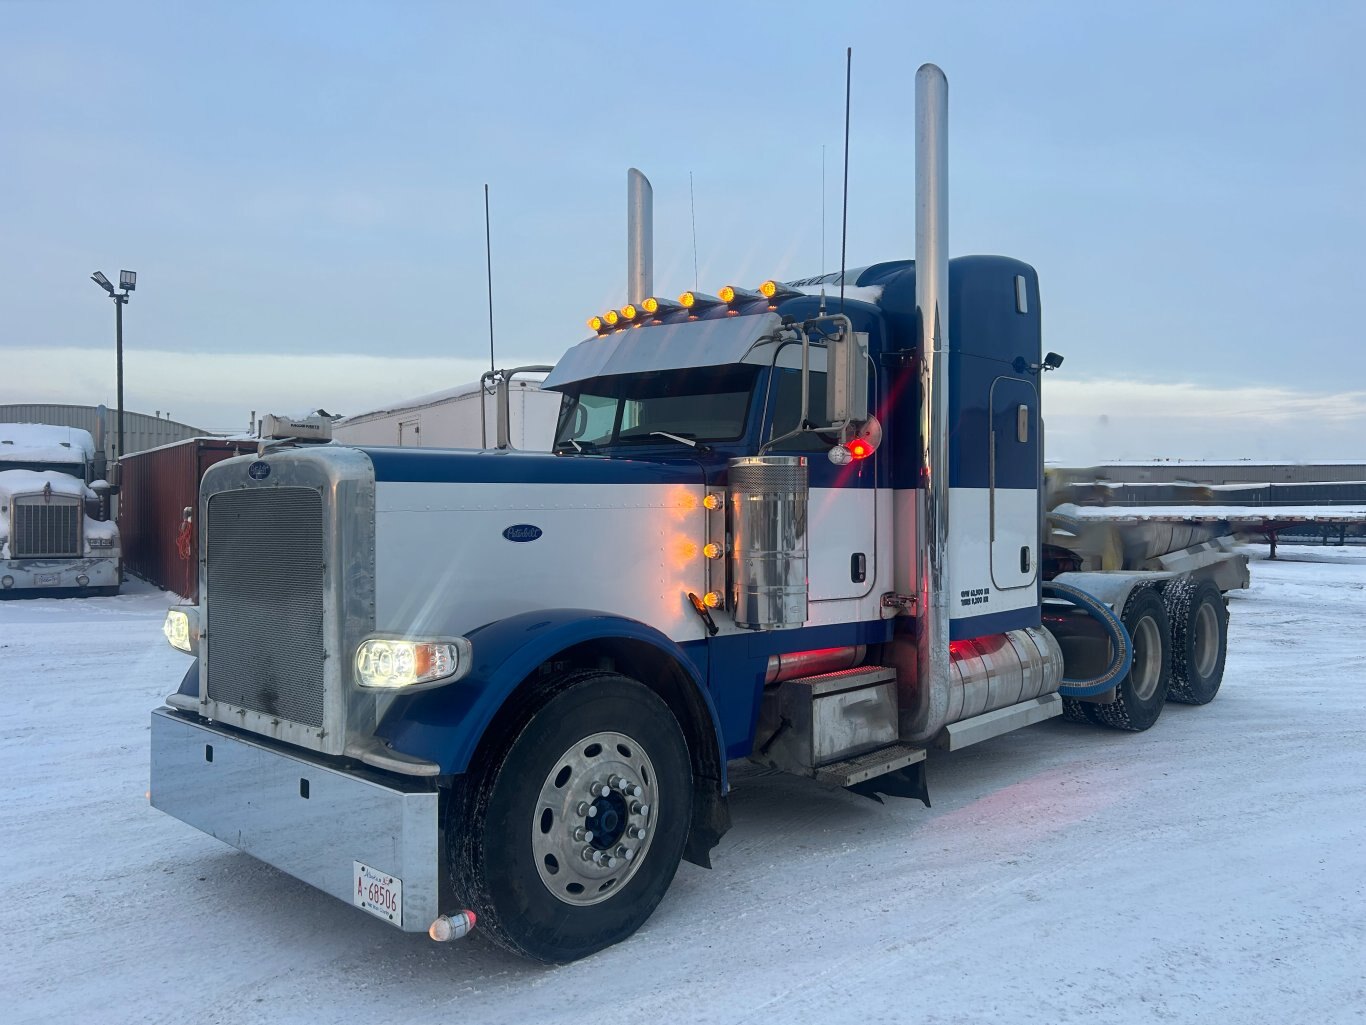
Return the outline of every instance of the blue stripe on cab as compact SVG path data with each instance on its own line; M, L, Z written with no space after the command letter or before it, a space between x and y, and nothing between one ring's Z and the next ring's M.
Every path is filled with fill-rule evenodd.
M447 449L363 448L375 468L376 482L621 484L702 484L702 470L695 462L671 463L647 462L588 455L555 455L544 453Z

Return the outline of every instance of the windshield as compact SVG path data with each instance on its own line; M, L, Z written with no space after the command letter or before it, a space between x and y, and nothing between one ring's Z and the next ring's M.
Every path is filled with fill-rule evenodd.
M69 475L81 480L85 480L85 466L80 463L70 463L43 461L27 461L20 458L0 458L0 471L9 470L25 470L39 472L55 472Z
M661 433L701 441L731 441L743 436L759 367L750 365L734 365L642 374L621 375L587 381L564 395L555 446L598 448L617 443L659 442Z

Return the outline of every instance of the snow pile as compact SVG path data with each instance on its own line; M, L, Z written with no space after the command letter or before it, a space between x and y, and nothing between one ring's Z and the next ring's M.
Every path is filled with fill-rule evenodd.
M34 424L0 423L0 463L8 461L35 462L78 462L83 464L95 456L95 443L89 432L80 428Z

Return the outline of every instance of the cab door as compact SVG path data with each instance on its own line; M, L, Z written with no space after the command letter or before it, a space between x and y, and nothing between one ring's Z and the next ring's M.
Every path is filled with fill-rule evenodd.
M874 585L876 561L876 454L840 467L830 462L829 452L836 443L834 436L805 432L765 450L766 454L807 456L809 471L808 542L808 595L811 602L850 600L866 596ZM778 438L795 428L801 411L801 346L791 343L780 348L772 371L763 440ZM824 422L826 403L825 350L812 347L808 417L815 423Z
M990 557L992 582L998 590L1006 590L1028 586L1035 582L1039 554L1039 480L1038 395L1032 383L1016 378L999 377L991 386L991 428L988 440Z

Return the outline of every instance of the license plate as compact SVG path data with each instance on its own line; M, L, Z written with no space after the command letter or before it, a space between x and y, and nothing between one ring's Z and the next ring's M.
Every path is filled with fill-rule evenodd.
M60 574L56 573L39 573L34 576L35 586L58 586L60 581Z
M358 862L353 862L354 870L353 904L401 928L402 924L402 880Z

